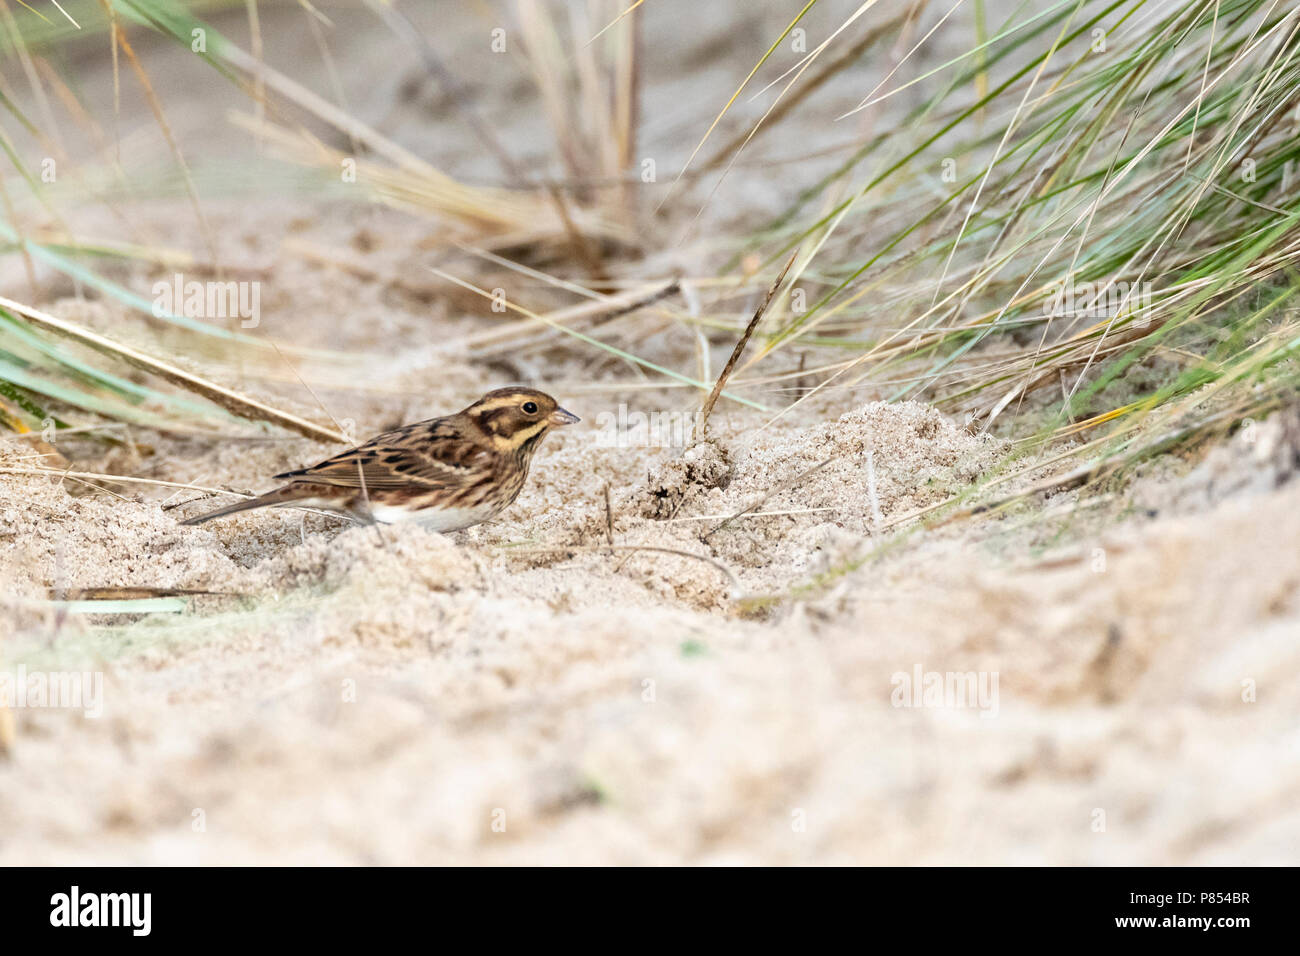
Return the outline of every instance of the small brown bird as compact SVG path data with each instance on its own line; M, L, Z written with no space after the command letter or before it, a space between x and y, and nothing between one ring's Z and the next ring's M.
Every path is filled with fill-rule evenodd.
M560 407L554 398L540 391L520 386L494 390L459 413L396 428L310 467L275 475L289 483L267 493L184 521L188 526L253 508L289 505L341 512L366 521L391 522L413 520L439 532L460 530L493 518L514 502L523 487L534 451L551 428L579 422L578 417Z

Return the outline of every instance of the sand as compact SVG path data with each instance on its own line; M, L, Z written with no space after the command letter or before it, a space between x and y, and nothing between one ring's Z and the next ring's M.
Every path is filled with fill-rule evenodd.
M318 198L288 196L277 202L205 202L226 257L267 269L264 332L294 345L339 350L349 361L295 354L292 368L250 355L188 354L176 336L108 301L84 301L48 276L42 307L155 351L281 408L364 435L461 407L488 389L521 379L551 391L584 422L546 438L522 497L496 521L445 537L410 526L369 527L291 510L250 512L197 528L177 521L215 503L191 490L18 474L50 451L76 469L246 491L266 490L268 476L342 448L235 422L214 437L130 429L117 447L71 437L48 449L26 438L0 444L0 670L101 674L102 710L14 707L0 715L0 864L491 864L512 863L633 864L1294 864L1300 857L1300 549L1300 418L1292 408L1182 457L1165 456L1108 490L1035 495L1009 511L929 526L911 516L1020 467L1006 492L1056 472L1047 462L919 401L887 403L875 388L826 390L774 420L790 393L755 392L768 411L721 402L703 440L660 446L601 428L628 410L690 418L700 397L553 335L525 348L478 348L470 338L503 319L430 277L449 262L429 222ZM655 48L656 139L688 152L695 112L683 113L677 65L694 64L700 102L722 102L743 47L720 16L699 44ZM177 614L66 614L47 603L49 591L128 586L199 590ZM692 337L639 320L601 328L608 342L692 375L700 358ZM794 187L759 170L734 173L752 209L723 205L706 222L754 218ZM183 198L136 204L136 222L170 243L194 242ZM359 105L427 144L412 107L382 84ZM526 142L535 116L497 89L496 116ZM358 30L345 61L360 72L384 52L382 41ZM663 253L623 267L629 277L657 276L681 251ZM709 342L714 375L735 341L720 334ZM438 143L449 166L473 148L453 137ZM488 284L501 274L453 256L456 267ZM301 254L304 247L347 254L349 269ZM950 691L927 698L931 674ZM528 284L529 297L569 301ZM143 289L166 269L136 275Z

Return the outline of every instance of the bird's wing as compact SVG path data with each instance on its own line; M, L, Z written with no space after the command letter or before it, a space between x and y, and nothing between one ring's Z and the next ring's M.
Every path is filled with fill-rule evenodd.
M276 475L277 479L307 479L335 485L378 490L392 488L422 486L430 490L452 489L476 483L491 474L494 457L489 450L466 440L454 432L430 427L418 432L413 427L383 434L364 444L309 467Z

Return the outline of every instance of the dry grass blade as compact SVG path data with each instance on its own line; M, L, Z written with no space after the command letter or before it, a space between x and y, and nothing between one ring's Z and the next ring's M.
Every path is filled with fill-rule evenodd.
M508 340L518 334L537 330L539 326L582 319L593 325L601 325L654 304L680 291L680 280L674 280L666 285L643 294L638 294L634 291L614 296L604 296L597 300L546 314L549 323L531 319L509 323L503 327L484 331L466 337L463 342L468 348L476 349L504 340Z
M163 112L161 104L156 94L151 80L122 30L116 30L117 45L126 57L137 77L148 104L181 172L190 201L193 208L210 257L214 262L219 261L215 237L202 211L197 193L190 170ZM107 0L103 0L106 10L110 6Z
M252 96L256 119L259 124L265 120L266 96L265 86L261 78L261 69L264 65L262 33L257 5L257 0L245 0L249 24L251 56L259 63L259 70L254 74Z
M636 0L631 5L611 21L588 40L586 45L589 45L632 13L646 1L644 0Z
M631 363L665 376L680 383L704 390L707 383L697 381L670 368L647 360L632 353L560 324L550 317L535 313L507 299L502 302L506 308L582 342ZM436 268L430 268L430 272L455 285L473 292L490 301L495 298L491 292ZM730 395L731 399L756 408L763 408L760 404L738 396ZM585 303L578 308L590 309L592 303Z
M105 601L136 600L152 598L202 596L243 597L247 595L237 592L181 588L171 588L144 586L106 586L73 589L50 588L47 593L50 600L63 601Z
M372 141L362 136L378 136L362 124L335 125L347 135L352 136L394 165L368 160L369 152L356 157L326 144L302 128L291 129L268 120L264 128L259 128L252 116L233 112L228 118L233 125L255 133L261 131L273 157L315 168L339 169L344 160L355 162L358 182L365 183L368 194L393 207L423 215L434 214L465 225L479 235L509 231L543 237L565 232L551 195L535 196L513 190L467 186L382 139ZM622 235L590 216L583 216L580 223L585 235L592 238L618 238ZM267 78L269 88L275 89L282 78L270 71ZM334 109L319 100L321 110Z
M769 288L766 294L746 328L714 385L701 410L696 434L701 440L705 436L707 423L715 404L754 331L793 264L798 253L797 249L790 256L781 272Z
M795 109L837 75L855 62L873 45L883 37L898 29L913 16L911 10L905 10L885 22L869 30L845 52L811 78L792 95L781 100L764 119L762 129L769 130L782 120L793 113ZM739 133L711 156L703 165L704 170L712 170L726 162L758 134L758 129L748 129Z
M656 208L656 212L663 207L680 181L725 115L754 77L782 42L790 33L804 16L815 4L818 0L808 0L782 32L773 42L732 95L714 119L671 184L667 193Z
M0 297L0 307L21 315L32 325L78 342L105 354L118 358L187 390L200 395L229 412L253 420L264 421L319 441L335 443L347 443L346 437L340 432L274 408L83 328L4 297Z
M263 83L267 89L300 107L355 141L359 142L401 168L417 172L433 172L433 167L415 154L385 137L376 130L280 72L256 59L250 54L232 44L223 44L220 50L222 60Z
M8 475L30 477L52 477L74 479L86 482L93 481L142 484L153 486L198 491L207 494L222 494L245 498L250 498L255 496L218 488L204 486L191 483L177 482L136 476L72 471L58 468L15 468L5 467L0 469L0 475ZM172 506L168 506L162 510L169 510Z

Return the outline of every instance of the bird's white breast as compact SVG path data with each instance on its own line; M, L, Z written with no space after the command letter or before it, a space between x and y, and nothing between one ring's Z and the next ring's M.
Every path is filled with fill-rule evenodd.
M376 521L389 524L407 522L415 522L428 529L442 533L461 530L485 521L493 516L494 511L491 507L467 508L450 508L414 510L396 506L389 506L372 503L370 510Z

